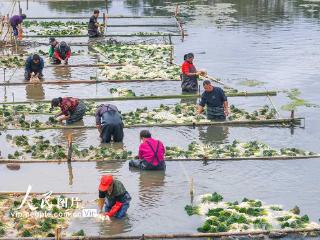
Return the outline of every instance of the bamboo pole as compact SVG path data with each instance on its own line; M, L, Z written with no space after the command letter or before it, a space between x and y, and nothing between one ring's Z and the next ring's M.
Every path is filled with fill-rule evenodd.
M125 64L67 64L65 65L48 65L44 67L47 68L66 68L83 67L114 67L125 66Z
M102 36L104 37L164 37L169 36L169 33L162 34L156 33L152 33L148 34L140 34L142 35L136 34L108 34ZM23 37L28 38L47 38L51 37L60 38L73 38L88 37L88 35L28 35ZM170 33L172 37L173 36L181 36L180 34ZM183 36L187 36L186 34Z
M87 83L91 84L104 83L119 83L138 82L155 82L174 81L179 81L178 79L174 80L175 79L140 79L124 80L104 79L101 79L97 80L51 80L38 82L34 83L30 82L8 82L10 81L2 82L1 81L0 86L13 86L18 85L47 84L80 84Z
M259 157L238 157L216 158L211 158L205 159L201 158L185 159L165 159L165 161L170 162L219 162L242 161L269 161L292 160L315 159L320 159L320 155L319 154L315 155L292 156L281 156ZM51 159L47 160L43 159L26 159L22 160L16 159L0 159L0 164L19 163L19 164L36 163L66 163L70 162L66 159ZM72 159L71 162L104 162L112 163L121 162L127 162L133 159L76 159Z
M187 238L212 238L231 237L248 236L252 236L263 235L273 237L271 236L276 236L280 235L284 236L288 234L299 234L312 233L316 233L320 232L320 228L313 228L288 229L263 230L259 230L236 232L229 232L207 233L185 233L163 234L152 234L132 235L128 235L120 236L122 235L110 236L87 236L83 237L79 236L69 237L62 237L61 240L84 240L82 239L91 240L110 240L133 239L174 239L178 238L182 239ZM32 240L54 240L54 238L41 238L29 237L24 239ZM0 238L3 240L14 240L23 239L25 238L15 238L9 237L11 238Z
M52 20L56 19L60 20L65 19L89 19L88 17L84 16L71 16L67 17L65 16L59 17L51 16L49 17L28 17L28 19L35 20ZM134 16L116 15L108 15L108 18L124 18L141 19L145 18L149 19L156 18L165 18L172 19L172 16ZM100 16L102 17L98 17L98 19L102 19L104 17Z
M194 94L183 95L185 94L181 95L174 95L152 96L143 96L121 97L116 97L94 98L82 98L82 100L87 101L93 101L97 102L104 101L117 101L138 100L147 100L168 99L196 99L200 97L200 95ZM253 97L269 95L277 95L277 91L272 91L268 92L253 92L249 93L245 92L233 93L226 93L226 96L231 97ZM6 102L0 102L0 105L17 105L19 104L24 105L28 104L45 103L49 103L52 101L50 100L32 100L34 101Z
M107 25L108 29L110 27L118 27L116 28L125 27L177 27L177 25L175 24L126 24L128 25L120 24L111 24Z
M139 124L125 125L124 128L140 128L144 127L148 128L155 127L174 127L189 126L193 127L204 126L244 126L249 125L253 126L274 125L279 125L282 127L289 127L293 125L297 125L301 123L302 118L297 118L293 119L289 118L283 118L281 119L277 119L255 120L240 120L230 121L212 122L200 122L194 123L196 122L184 123L165 123L143 124ZM4 130L8 131L25 130L36 130L41 131L39 130L66 129L96 129L95 125L80 126L72 125L61 125L57 126L38 127L22 128L0 128L3 132Z
M84 192L52 192L52 195L83 195L92 194L94 193ZM25 193L27 192L19 191L0 191L0 195L15 195L19 196L27 194ZM48 192L30 192L30 195L42 195Z

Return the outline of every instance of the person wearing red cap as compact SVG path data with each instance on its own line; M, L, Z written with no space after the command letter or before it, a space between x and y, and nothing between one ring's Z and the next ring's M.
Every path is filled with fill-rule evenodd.
M101 178L99 188L99 200L98 204L100 212L108 218L114 217L120 219L125 216L131 200L131 197L127 191L122 183L118 180L114 179L112 175L103 175ZM103 206L105 206L105 210L103 213Z

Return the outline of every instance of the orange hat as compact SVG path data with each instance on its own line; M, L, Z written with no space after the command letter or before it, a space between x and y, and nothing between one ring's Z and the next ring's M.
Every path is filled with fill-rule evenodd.
M100 191L104 191L108 190L109 186L113 183L113 179L112 175L103 175L101 178L99 188Z

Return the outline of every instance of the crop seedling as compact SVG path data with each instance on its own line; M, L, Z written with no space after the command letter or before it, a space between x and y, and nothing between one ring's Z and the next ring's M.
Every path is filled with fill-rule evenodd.
M206 233L209 232L215 233L216 232L238 232L251 229L252 230L276 230L280 228L298 229L302 228L319 227L319 225L315 223L311 223L308 215L300 216L289 211L285 211L277 205L264 205L263 201L244 198L242 202L223 202L219 196L220 201L216 202L212 201L203 201L203 199L207 199L210 195L206 194L198 197L195 206L186 205L185 209L189 215L198 214L196 215L207 216L202 226L198 228L198 231ZM215 194L222 197L219 193ZM196 209L196 213L194 213L194 209Z

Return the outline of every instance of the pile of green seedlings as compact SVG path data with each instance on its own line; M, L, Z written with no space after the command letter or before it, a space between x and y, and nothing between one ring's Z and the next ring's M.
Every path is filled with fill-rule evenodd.
M29 33L36 33L37 36L47 35L52 36L57 35L64 36L75 35L79 35L86 34L87 32L87 24L86 24L82 22L68 21L69 22L53 21L48 22L44 21L24 21L24 26L29 29L28 30Z
M23 22L24 27L27 28L34 27L51 28L75 26L80 26L88 28L87 27L88 23L84 22L68 21L64 22L60 21L35 21L37 20L29 21L27 20Z
M231 25L238 21L232 15L238 11L234 8L235 4L231 3L219 3L219 2L212 4L205 4L198 1L188 1L186 2L179 2L179 15L185 18L190 24L197 25L203 24L203 22L208 23L208 22L218 26ZM169 2L163 6L155 7L158 9L163 11L164 10L174 15L177 7L175 2Z
M209 233L224 232L234 232L260 230L294 229L315 228L319 228L319 224L310 221L308 215L300 216L300 209L297 207L289 211L285 211L280 205L265 205L261 200L252 200L245 198L240 202L237 201L233 202L227 202L223 201L223 197L216 192L212 194L206 194L199 197L196 205L187 205L185 209L188 215L196 215L205 216L205 221L203 225L197 229L200 232Z
M136 95L132 90L125 88L112 88L110 89L110 93L111 93L113 97L135 97Z
M106 67L100 71L100 75L109 79L115 80L154 79L179 80L180 70L179 66L170 63L170 59L171 45L132 45L112 44L110 45L95 45L94 49L104 56L102 62L109 64L115 63L126 64L125 66L117 67Z
M30 33L36 33L37 36L67 36L78 35L82 35L86 34L87 30L81 27L71 26L69 27L56 29L34 30L29 30Z
M32 195L34 196L29 196L30 202L23 205L21 209L17 209L21 204L24 196L16 197L7 199L7 205L11 207L5 211L4 210L4 214L9 215L8 219L9 225L13 228L16 233L17 237L54 237L55 229L59 227L66 228L69 224L71 218L71 214L76 210L76 204L73 204L71 198L67 198L64 196L50 196L46 201L48 202L41 207L43 196L37 195L38 196ZM29 205L36 210L31 210L28 205ZM79 208L82 203L78 202ZM66 204L61 204L63 202Z
M205 115L196 115L196 106L188 104L177 104L173 106L168 106L161 104L159 108L156 108L151 111L148 111L147 107L123 114L123 118L125 123L129 125L138 124L144 124L167 123L191 123L196 122L201 123L210 122ZM271 119L275 118L275 110L267 105L257 110L252 113L249 113L244 110L237 108L232 104L230 107L230 115L227 120L260 120Z
M30 138L24 135L16 136L7 135L7 139L14 147L19 147L20 151L16 150L13 154L8 154L8 159L26 159L30 158L34 159L51 160L59 160L66 159L68 150L67 143L64 145L59 145L53 144L47 139L42 136L37 136L30 139ZM85 148L81 149L77 144L72 144L72 158L75 160L115 160L113 159L121 160L132 159L132 152L121 149L115 149L109 146L96 147L92 146Z
M143 108L138 108L134 111L122 114L123 120L126 125L145 124L160 124L158 123L168 124L203 123L211 122L203 115L196 115L196 105L185 104L177 104L172 106L168 106L163 104L159 107L149 111L147 107ZM48 121L42 122L37 119L32 121L27 120L24 112L44 114L50 113L49 109L51 105L47 104L39 104L30 111L29 106L23 105L10 106L4 105L0 109L0 127L4 129L8 128L10 126L24 128L24 129L46 127L55 127L58 123L53 116L49 117ZM231 105L228 120L262 120L275 118L275 110L266 105L250 114L244 110L237 108L233 105ZM96 105L92 102L88 102L87 105L88 109L86 113L88 115L94 115L96 110ZM50 114L57 113L54 112Z
M252 141L245 143L241 143L235 139L231 144L204 145L193 142L189 145L187 150L184 150L179 147L166 147L166 159L185 159L183 158L191 159L206 159L221 158L244 157L263 157L286 156L309 156L316 155L316 153L302 150L295 148L282 148L278 150L272 148L266 144L256 141Z
M21 67L25 65L25 58L24 60L23 55L10 55L6 56L8 55L3 55L1 56L0 57L0 67L3 68L14 68Z

